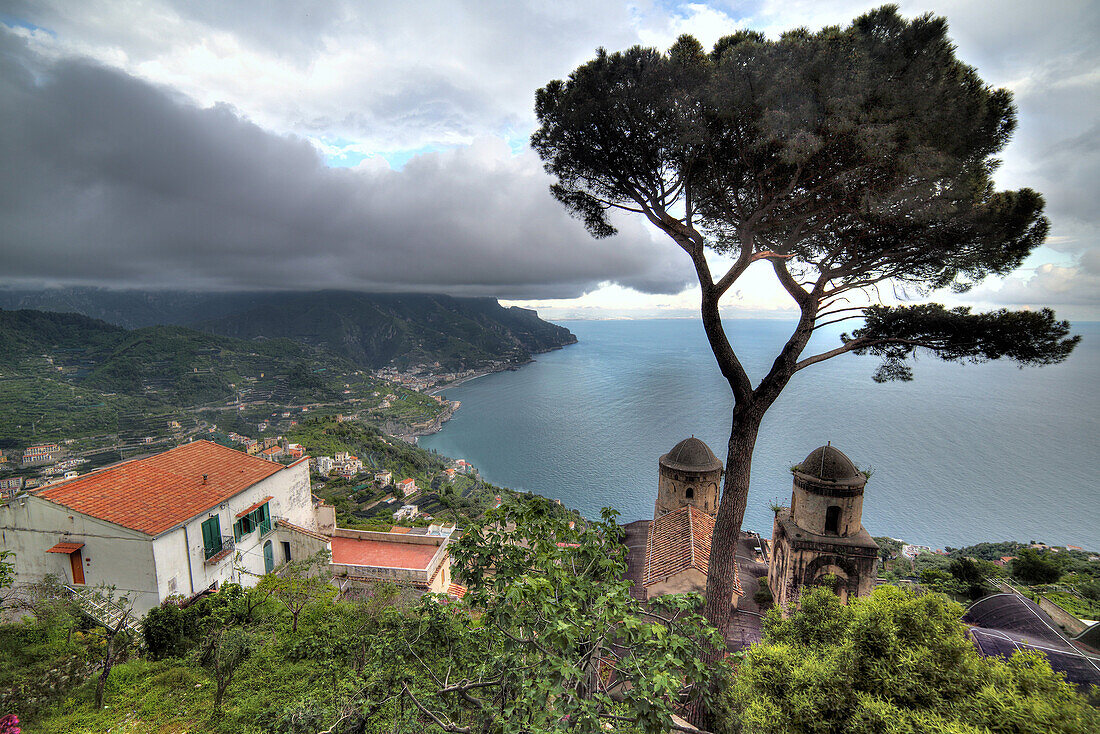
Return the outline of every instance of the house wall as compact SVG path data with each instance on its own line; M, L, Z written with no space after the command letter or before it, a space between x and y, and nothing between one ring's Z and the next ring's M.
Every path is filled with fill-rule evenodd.
M276 533L277 538L275 558L277 566L286 562L285 552L282 547L283 542L289 543L291 550L291 560L297 561L306 559L323 550L328 550L331 555L331 544L327 541L280 526Z
M705 573L692 567L671 576L663 581L655 583L646 587L648 599L663 595L694 592L705 593L707 577Z
M275 527L274 518L281 517L296 525L315 531L317 527L310 494L308 462L301 461L264 479L217 506L158 536L153 544L161 599L173 594L191 595L230 581L252 587L265 572L262 547L266 541L271 541L275 567L283 563L280 534ZM214 563L206 563L201 525L210 517L218 516L222 536L232 539L236 515L269 495L273 497L269 502L269 512L273 520L271 533L261 537L258 528L242 537L233 551ZM175 577L175 591L170 590Z
M0 547L15 553L16 581L20 583L34 583L42 581L47 574L52 574L65 583L73 584L70 555L45 551L59 542L85 543L80 553L86 587L115 586L116 595L126 595L134 599L136 612L143 613L159 602L152 538L139 532L90 517L32 495L26 495L0 505Z
M336 512L334 506L322 503L315 507L315 512L317 527L317 531L326 535L332 536L336 529Z
M448 546L455 536L444 537L436 536L400 534L371 531L360 531L341 528L335 528L334 537L340 537L380 541L390 543L402 543L439 546L425 570L395 568L391 567L332 564L330 568L334 575L420 586L427 586L428 590L437 593L445 593L451 582L450 561Z

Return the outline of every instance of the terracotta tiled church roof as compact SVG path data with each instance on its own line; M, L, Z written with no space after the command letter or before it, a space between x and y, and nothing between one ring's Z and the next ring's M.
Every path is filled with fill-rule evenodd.
M61 483L49 485L37 492L37 496L81 513L154 536L195 517L284 468L280 465L207 441L195 441L150 457L128 461Z
M643 578L643 585L647 587L663 581L676 574L692 568L706 574L708 569L712 536L715 524L714 518L692 506L684 506L653 521L649 529ZM735 592L740 596L742 592L735 570Z

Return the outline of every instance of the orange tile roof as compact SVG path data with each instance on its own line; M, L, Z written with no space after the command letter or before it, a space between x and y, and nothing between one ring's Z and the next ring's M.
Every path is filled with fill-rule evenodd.
M60 542L45 551L48 553L55 553L70 554L84 547L84 543Z
M150 457L128 461L64 482L47 486L37 492L36 496L79 512L153 536L157 535L204 512L281 470L283 466L207 441L195 441Z
M447 595L455 597L458 599L462 599L466 594L468 590L466 587L456 583L451 583L448 588Z
M661 582L678 573L693 568L707 575L711 544L715 523L714 518L692 506L684 506L652 522L648 535L645 562L643 573L643 585L648 586ZM742 592L735 572L735 592L740 596Z
M439 549L438 545L417 544L406 542L337 537L333 537L331 541L332 563L343 565L427 570L431 560Z
M391 533L406 534L410 532L410 528L401 526L393 526L390 530Z

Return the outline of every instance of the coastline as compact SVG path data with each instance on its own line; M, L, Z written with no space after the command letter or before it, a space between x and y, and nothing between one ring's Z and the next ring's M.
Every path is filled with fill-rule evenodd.
M507 366L496 370L488 370L478 371L473 374L439 386L434 387L425 392L425 394L434 396L439 394L445 390L465 383L484 376L511 369ZM518 366L522 366L535 360L529 361Z

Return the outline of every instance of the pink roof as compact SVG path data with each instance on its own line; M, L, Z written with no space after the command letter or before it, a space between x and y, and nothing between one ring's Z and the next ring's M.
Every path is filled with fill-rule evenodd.
M396 568L420 570L426 570L431 560L439 549L438 545L433 545L338 537L332 537L331 542L333 564Z

